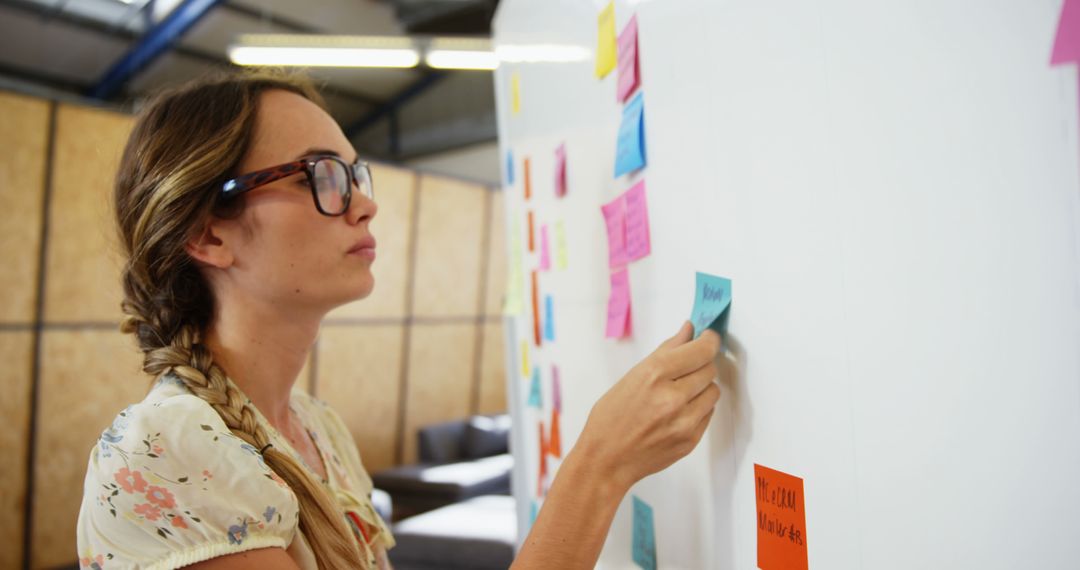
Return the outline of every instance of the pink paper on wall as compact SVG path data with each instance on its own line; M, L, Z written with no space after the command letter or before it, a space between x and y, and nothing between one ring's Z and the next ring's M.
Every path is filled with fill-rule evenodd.
M540 271L550 271L550 251L548 235L548 226L545 224L541 226L540 235L540 245L541 249L540 254Z
M629 261L638 260L648 255L651 251L648 215L644 179L629 189L624 195L625 205L625 227L626 253Z
M638 54L638 28L635 14L618 37L618 71L617 98L618 102L624 102L628 97L640 84L640 70Z
M1050 64L1055 65L1066 63L1080 62L1080 0L1065 0L1059 21Z
M566 195L567 188L566 185L566 156L565 143L559 145L555 152L556 157L555 178L555 192L557 197L562 197Z
M562 411L561 401L562 403L561 394L560 375L558 366L553 364L551 373L552 377L553 405L553 409L560 412Z
M615 268L623 266L627 263L626 244L625 217L626 211L624 199L622 195L601 207L605 220L607 229L609 250L609 268Z
M628 274L625 268L612 272L611 277L611 289L609 297L607 323L605 337L610 338L621 338L630 334L632 329L631 320L631 301L629 287Z

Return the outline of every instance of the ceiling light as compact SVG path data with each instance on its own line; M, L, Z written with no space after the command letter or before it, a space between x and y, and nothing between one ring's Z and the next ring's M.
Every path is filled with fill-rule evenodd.
M229 57L232 62L239 65L305 66L316 67L374 67L407 68L415 67L420 61L419 53L412 41L406 37L368 37L346 36L253 34L239 36L237 43L229 47Z
M432 68L445 69L492 70L497 68L499 61L492 48L490 39L484 38L433 38L429 41L425 63Z

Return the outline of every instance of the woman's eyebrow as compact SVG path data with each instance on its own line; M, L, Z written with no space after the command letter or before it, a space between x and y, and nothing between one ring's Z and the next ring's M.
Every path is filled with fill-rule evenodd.
M341 157L340 153L331 149L312 147L297 156L297 159L299 159L315 155L331 155ZM357 154L354 149L354 155L356 155L352 162L356 162L359 158L358 153Z

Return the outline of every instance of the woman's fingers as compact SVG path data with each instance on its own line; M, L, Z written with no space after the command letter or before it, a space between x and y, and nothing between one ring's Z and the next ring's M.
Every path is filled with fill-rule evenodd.
M659 351L651 357L657 361L657 376L671 380L687 375L703 367L713 360L720 349L721 343L720 336L712 330L706 330L696 339L663 351Z
M710 360L702 367L686 375L676 379L674 383L675 389L682 394L684 402L689 402L699 396L717 377L718 370L714 362Z
M684 344L692 339L693 333L693 327L690 321L684 321L676 334L662 342L653 353L654 354L668 350L680 345Z

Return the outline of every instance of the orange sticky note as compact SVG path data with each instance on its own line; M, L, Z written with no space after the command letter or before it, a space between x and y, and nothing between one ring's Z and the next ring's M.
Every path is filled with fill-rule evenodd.
M544 485L547 474L547 441L545 435L545 429L543 423L539 422L540 454L537 494L538 497L543 497L545 493Z
M535 251L535 236L534 217L533 212L529 211L527 216L528 220L528 248L530 252Z
M559 411L556 407L552 412L551 431L548 443L548 450L551 455L556 458L562 458L560 430L559 426L560 422Z
M524 160L523 171L524 169L524 194L525 200L529 200L531 197L531 186L530 163L530 158L526 157Z
M808 570L807 543L804 502L803 482L801 478L755 464L755 476L758 538L758 567L762 570Z

